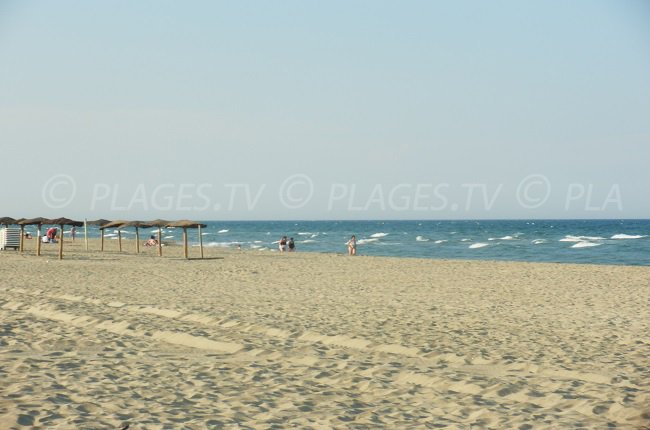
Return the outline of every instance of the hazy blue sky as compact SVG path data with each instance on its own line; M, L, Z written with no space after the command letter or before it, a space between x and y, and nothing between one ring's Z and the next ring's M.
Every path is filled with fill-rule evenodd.
M419 218L647 218L650 211L648 163L650 159L650 1L461 1L353 2L277 1L224 2L204 1L4 1L0 1L0 134L2 165L1 216L68 216L80 218L320 219Z

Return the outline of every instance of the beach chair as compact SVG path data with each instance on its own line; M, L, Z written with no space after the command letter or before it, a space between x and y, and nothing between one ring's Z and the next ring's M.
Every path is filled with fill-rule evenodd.
M16 228L11 228L8 227L0 229L0 250L5 250L8 248L14 248L14 250L18 250L20 247L20 237L21 233L20 229Z

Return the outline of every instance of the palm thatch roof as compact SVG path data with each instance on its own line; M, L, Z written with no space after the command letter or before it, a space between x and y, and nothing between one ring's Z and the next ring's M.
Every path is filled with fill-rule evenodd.
M44 222L44 224L53 224L62 226L64 225L68 225L72 226L79 227L83 226L83 222L74 220L67 218L63 217L61 218L49 219Z
M110 220L102 219L98 219L96 220L86 221L87 226L88 225L95 226L102 226L111 222Z
M99 227L102 231L103 230L107 228L118 228L118 229L129 222L130 221L122 220L115 220L102 225Z
M199 228L199 227L203 228L207 227L207 225L196 221L186 220L181 220L179 221L175 221L168 224L167 225L168 227L187 228Z
M35 217L37 218L24 219L17 222L17 224L22 226L31 225L38 225L47 224L48 219L41 217Z
M156 219L156 220L146 222L152 227L159 227L163 228L169 225L171 222L167 220L160 219Z
M154 227L154 225L149 222L143 221L128 221L121 225L120 228L127 227L143 228L147 228Z

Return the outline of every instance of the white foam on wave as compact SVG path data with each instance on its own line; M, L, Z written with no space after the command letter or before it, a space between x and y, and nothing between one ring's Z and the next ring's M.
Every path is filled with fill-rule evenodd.
M314 233L308 232L298 232L297 234L301 236L311 235Z
M489 245L490 244L484 243L475 243L471 245L470 244L469 249L476 249L485 247Z
M202 246L207 247L212 247L225 248L237 245L240 243L236 242L209 242L207 243ZM198 245L192 245L195 246L200 246Z
M516 238L512 236L508 235L505 236L498 239L503 240L515 240Z
M602 240L606 239L604 237L584 236L580 236L566 235L566 236L558 241L563 242L586 242L591 241Z
M441 244L449 241L445 240L437 240L433 243L437 244Z
M465 238L460 240L462 241L460 242L468 242L472 240L473 239Z
M611 239L621 240L628 239L638 239L648 237L645 235L636 235L620 234L616 234L612 236Z
M601 243L597 243L586 241L581 241L583 242L578 242L571 246L571 248L583 248L594 247L602 245Z
M421 242L427 242L431 240L422 236L417 236L416 239L416 241Z
M135 235L135 232L130 231L126 230L114 230L113 232L117 234L117 233L121 233L122 235L129 234Z
M369 236L372 238L380 238L385 237L389 234L387 233L383 233L379 232L381 233L376 233Z
M220 234L229 232L229 229L221 229L223 230L219 230L218 233Z
M316 243L318 241L314 240L309 239L301 241L297 242L299 243L306 244L312 243Z
M163 239L171 239L175 237L172 235L167 235L169 236L164 236Z
M367 239L362 239L358 241L357 242L358 245L368 244L369 243L376 242L379 240L376 238L371 238Z
M558 241L563 242L580 242L581 240L580 238L575 236L568 235Z
M536 244L535 245L547 243L547 240L545 239L534 239L536 240L532 240L532 244Z

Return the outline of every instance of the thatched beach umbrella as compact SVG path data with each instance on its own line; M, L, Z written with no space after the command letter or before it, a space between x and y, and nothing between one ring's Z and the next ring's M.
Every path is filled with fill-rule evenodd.
M139 221L130 221L125 223L121 226L122 228L127 227L133 227L135 228L136 236L136 253L138 253L139 255L140 249L140 245L139 228L149 228L153 226L153 225L147 222Z
M64 226L68 225L72 226L77 227L83 226L83 222L79 221L72 220L68 218L58 218L54 219L50 219L43 223L48 224L54 224L60 226L61 234L59 241L59 260L63 259L63 258Z
M183 229L184 257L188 260L188 252L187 229L190 228L197 228L199 233L200 244L201 252L201 258L203 258L203 249L201 232L201 228L205 228L207 225L195 221L185 220L181 220L168 224L169 227L175 227Z
M47 219L40 217L36 217L38 218L24 219L17 221L17 223L21 228L20 250L22 253L23 249L24 227L28 225L37 225L37 233L35 237L37 241L36 250L36 255L40 257L41 241L41 226L46 223Z
M100 229L102 232L102 252L103 250L103 246L104 230L107 228L117 228L118 234L118 241L119 249L120 253L122 251L121 236L121 232L120 228L124 225L128 223L128 221L122 220L118 220L107 223L101 226Z
M111 221L103 219L99 219L97 220L87 221L86 219L84 222L84 231L85 243L86 251L88 251L88 244L87 227L88 225L95 226L102 226L109 223ZM102 236L102 252L103 250L103 230L101 230Z
M157 227L158 231L158 252L159 256L162 256L162 236L161 238L162 228L163 228L170 224L170 221L159 219L157 219L152 221L146 222L152 227Z
M7 226L17 224L17 220L13 218L9 217L0 217L0 225L4 225Z
M24 218L17 218L15 219L11 217L3 217L1 218L0 219L0 225L4 225L8 227L10 225L20 225L20 222L27 220Z

